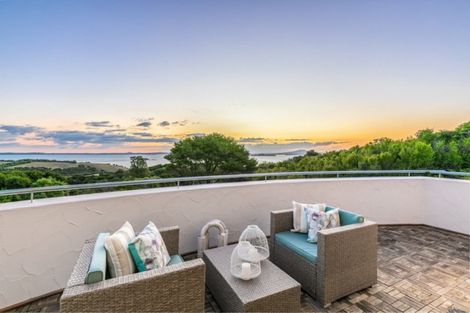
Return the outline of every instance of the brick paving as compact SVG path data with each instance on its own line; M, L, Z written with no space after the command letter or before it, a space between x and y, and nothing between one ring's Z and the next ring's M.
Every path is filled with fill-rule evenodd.
M358 312L402 312L409 313L418 312L423 313L448 312L453 313L470 312L470 237L425 226L380 226L379 231L378 272L378 283L372 287L348 296L333 303L327 310L321 308L313 299L303 292L301 298L302 312L318 312L322 311L347 313ZM16 309L15 312L57 312L59 308L60 293L27 304ZM210 292L206 291L205 312L221 312Z

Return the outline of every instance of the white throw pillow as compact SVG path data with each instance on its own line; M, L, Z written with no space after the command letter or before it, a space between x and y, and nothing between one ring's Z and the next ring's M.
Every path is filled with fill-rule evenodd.
M128 245L135 237L135 233L132 226L129 222L125 222L121 228L112 235L107 237L105 241L105 247L107 254L107 262L109 269L110 275L112 278L131 274L136 272L135 266L129 251L128 249Z
M320 211L324 212L326 208L326 204L310 204L300 203L293 200L293 227L292 231L295 232L308 233L308 228L307 211L309 210Z
M129 245L129 250L132 256L136 266L139 272L161 268L167 265L170 260L170 256L167 250L166 246L160 233L154 223L150 222L143 230Z
M318 231L325 229L339 227L340 223L339 211L338 209L334 209L327 212L325 212L310 210L307 213L308 222L309 226L307 242L317 243L318 239Z

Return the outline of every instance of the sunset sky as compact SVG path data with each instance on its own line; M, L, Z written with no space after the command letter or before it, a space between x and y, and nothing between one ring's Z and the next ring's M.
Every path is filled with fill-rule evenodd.
M0 0L0 152L137 152L168 151L173 143L188 136L219 132L234 137L253 151L279 151L314 148L322 151L362 144L379 137L404 138L423 128L450 129L470 119L470 0L436 1L429 0L379 1L251 1L63 0Z

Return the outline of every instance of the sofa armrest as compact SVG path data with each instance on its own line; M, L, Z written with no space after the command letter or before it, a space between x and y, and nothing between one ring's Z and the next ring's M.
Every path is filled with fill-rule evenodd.
M177 226L174 226L170 227L166 227L159 229L159 231L162 237L168 251L170 255L174 255L179 254L179 236L180 228Z
M166 312L170 311L177 312L202 312L204 308L205 280L205 264L200 258L190 261L149 271L118 277L94 284L73 286L65 289L60 301L60 312L66 312Z
M275 234L280 232L287 231L291 230L293 227L293 210L289 209L290 210L283 210L271 211L270 216L270 235L273 239Z
M84 284L88 271L92 257L96 240L91 238L90 240L86 240L83 246L76 263L73 269L70 277L65 287L70 287L72 286Z
M318 264L317 271L319 285L317 290L319 291L317 295L321 303L327 303L361 289L371 286L377 282L377 240L378 228L376 223L367 220L362 223L343 226L335 228L322 230L318 232L317 260Z

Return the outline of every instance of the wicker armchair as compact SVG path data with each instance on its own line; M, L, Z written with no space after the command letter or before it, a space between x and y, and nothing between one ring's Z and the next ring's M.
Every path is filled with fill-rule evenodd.
M331 302L377 283L377 234L378 228L376 223L366 220L362 223L350 225L319 231L317 247L317 257L315 262L310 261L294 252L289 248L276 242L276 233L292 230L293 220L293 210L283 210L271 212L271 235L270 239L271 251L271 261L299 282L304 290L315 299L324 307L328 307Z
M85 278L94 248L94 240L86 241L79 258L60 300L60 312L191 312L204 311L205 281L205 265L201 258L169 266L159 269L143 272L106 280L95 284L84 284ZM178 254L179 238L179 227L174 227L159 229L170 255Z

